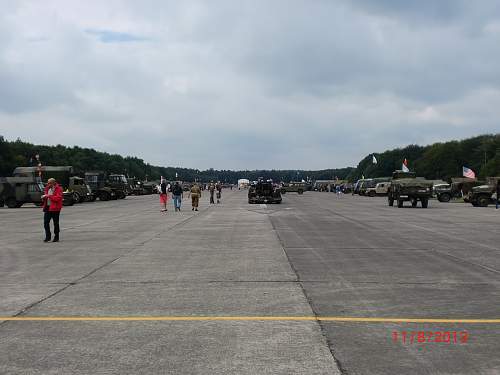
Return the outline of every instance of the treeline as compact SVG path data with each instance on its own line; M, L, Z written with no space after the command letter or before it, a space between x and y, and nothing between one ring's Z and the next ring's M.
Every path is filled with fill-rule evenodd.
M157 180L163 175L169 180L180 179L184 181L218 181L234 183L241 178L256 180L260 177L276 181L313 180L347 179L355 181L363 176L367 178L390 176L394 170L401 169L402 161L406 158L409 163L409 168L420 176L430 179L441 179L448 180L453 177L461 176L463 166L473 169L478 177L500 176L500 134L483 135L459 141L437 143L427 146L410 145L406 147L368 155L354 168L330 169L314 171L298 170L250 170L238 171L209 169L205 170L154 166L137 157L114 155L92 149L77 147L35 145L18 140L9 142L0 135L0 176L10 176L15 167L29 165L34 156L39 153L42 165L73 165L76 174L81 175L86 171L101 170L110 173L123 174L141 179ZM377 160L377 164L373 164L373 155Z
M180 179L184 181L192 181L196 180L204 182L213 181L219 181L231 183L236 183L239 178L247 178L255 181L260 177L277 181L287 181L307 179L332 179L336 177L344 180L355 168L332 169L316 171L292 170L252 170L238 171L209 169L205 170L182 168L154 166L137 157L114 155L88 148L75 147L36 145L19 140L13 141L7 141L0 135L0 176L10 176L15 168L19 166L29 166L36 162L35 155L39 154L42 165L50 165L55 166L72 165L77 175L82 175L87 171L97 170L109 173L123 174L141 179L157 180L162 176L170 180Z
M365 176L366 178L391 176L392 172L397 169L401 169L402 163L405 157L408 161L410 170L415 171L417 175L432 179L438 179L449 180L453 177L461 177L463 165L475 171L477 177L500 176L500 134L493 135L483 135L458 141L452 141L441 143L437 143L427 146L410 145L406 147L368 155L359 163L356 169L352 171L348 178L353 181ZM373 155L377 160L377 164L373 164Z

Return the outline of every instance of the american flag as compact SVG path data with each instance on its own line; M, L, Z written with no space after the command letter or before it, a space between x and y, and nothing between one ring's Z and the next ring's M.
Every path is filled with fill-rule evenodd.
M474 171L464 166L463 167L463 176L468 178L472 178L472 179L476 177Z

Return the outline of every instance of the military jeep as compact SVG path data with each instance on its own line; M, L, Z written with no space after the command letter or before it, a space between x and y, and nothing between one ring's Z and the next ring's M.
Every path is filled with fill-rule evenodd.
M272 180L264 181L259 179L259 181L252 183L249 188L248 197L248 204L267 203L274 203L279 204L282 202L281 189L274 186Z
M395 200L399 209L402 207L405 201L410 201L413 208L416 207L419 201L421 202L422 208L427 208L429 199L432 197L433 182L421 177L416 177L415 172L406 172L398 170L393 173L393 177L388 190L388 202L389 206L393 206Z

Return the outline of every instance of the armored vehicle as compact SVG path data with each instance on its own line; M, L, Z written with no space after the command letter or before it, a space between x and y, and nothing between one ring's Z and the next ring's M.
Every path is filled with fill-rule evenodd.
M264 181L259 179L259 181L252 183L249 188L248 195L248 203L252 204L259 203L276 203L278 204L282 202L281 189L274 186L272 180Z
M490 203L493 204L498 198L496 191L498 182L500 179L500 177L491 177L487 179L487 184L482 185L473 187L471 191L468 195L468 201L475 207L487 207Z
M28 177L40 181L45 185L50 178L54 178L63 190L63 204L66 206L81 202L86 199L91 200L91 192L88 186L77 181L75 186L75 177L70 177L73 173L73 168L70 166L42 166L40 167L18 167L14 169L13 176L16 177Z
M429 199L432 197L432 189L433 185L432 182L421 177L416 177L415 172L406 172L399 170L393 172L393 178L390 186L388 190L388 202L389 206L393 206L395 200L399 208L403 206L404 201L410 201L413 208L416 207L419 200L423 208L427 208Z
M119 196L125 198L125 193L123 189L116 189L110 186L107 180L104 172L98 172L85 172L85 178L86 184L89 185L93 192L97 199L98 198L102 201L107 201L111 199L118 199Z
M463 198L467 203L469 194L472 191L473 187L483 185L486 183L477 179L463 178L452 178L452 183L447 185L440 185L435 187L434 191L438 200L441 202L448 202L454 198Z
M307 187L305 182L291 182L287 184L284 184L281 188L281 194L285 194L288 192L296 192L301 195L306 191Z

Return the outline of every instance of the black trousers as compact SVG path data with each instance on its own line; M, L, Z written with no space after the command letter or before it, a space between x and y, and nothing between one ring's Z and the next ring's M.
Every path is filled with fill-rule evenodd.
M44 226L46 237L49 238L51 237L50 225L50 221L53 220L54 226L54 233L57 237L59 235L60 229L59 224L60 212L50 211L46 211L48 212L44 212Z

